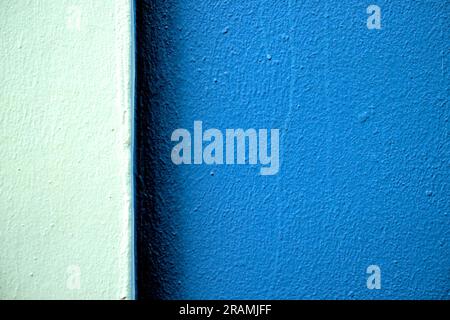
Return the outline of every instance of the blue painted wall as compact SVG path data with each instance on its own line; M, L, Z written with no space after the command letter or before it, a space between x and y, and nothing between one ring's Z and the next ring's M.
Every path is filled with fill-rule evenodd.
M234 1L147 0L137 2L137 144L137 150L138 274L139 298L277 298L410 299L425 298L450 299L450 220L449 71L449 1L328 1L260 0ZM280 172L273 176L259 176L259 166L195 165L174 165L171 161L171 133L178 128L193 130L193 120L202 120L204 128L280 128ZM382 289L368 290L366 269L371 263L381 267ZM368 30L366 9L371 3L381 7L381 30Z

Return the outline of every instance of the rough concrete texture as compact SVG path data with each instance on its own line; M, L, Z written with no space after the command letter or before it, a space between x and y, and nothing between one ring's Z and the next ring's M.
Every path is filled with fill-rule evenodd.
M73 298L122 299L132 297L131 266L131 208L130 159L131 79L130 58L131 6L129 0L91 1L87 0L69 1L42 0L38 1L1 1L0 10L0 299L64 299Z
M364 298L412 299L425 298L448 299L450 286L449 217L450 212L449 92L449 1L333 1L329 0L293 1L258 0L238 1L217 1L139 0L137 11L138 56L137 172L139 227L138 252L139 264L138 277L140 298ZM202 120L205 128L277 128L281 129L280 174L273 176L259 176L259 166L193 165L176 166L171 161L171 133L178 128L192 129L194 120ZM366 268L373 263L381 268L381 290L368 290ZM382 10L381 30L367 28L367 6L377 4Z

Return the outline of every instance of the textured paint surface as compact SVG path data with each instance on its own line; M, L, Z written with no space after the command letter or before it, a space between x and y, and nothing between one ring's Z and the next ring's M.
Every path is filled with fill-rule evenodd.
M373 2L357 1L282 1L266 0L232 1L148 0L139 3L137 10L138 64L137 160L139 166L137 174L139 223L138 266L139 297L152 298L413 298L448 299L450 286L449 217L450 169L448 89L449 85L449 1L376 1L382 12L382 30L368 30L366 8ZM192 129L194 120L202 120L205 128L281 128L280 174L273 176L259 176L259 166L175 166L171 161L171 133L178 128ZM366 268L373 264L378 265L382 273L382 290L368 290Z
M39 1L1 1L0 10L0 299L65 299L72 298L123 299L131 297L131 242L130 127L131 112L130 47L131 6L129 0L93 1L86 0L72 1L43 0Z

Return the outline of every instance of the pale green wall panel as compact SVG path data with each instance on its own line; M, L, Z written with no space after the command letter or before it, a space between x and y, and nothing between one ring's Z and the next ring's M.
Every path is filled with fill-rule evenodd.
M0 299L56 298L69 299L73 298L124 299L132 298L133 269L132 264L131 131L132 103L132 35L132 7L129 0L91 1L20 0L1 2L0 9Z

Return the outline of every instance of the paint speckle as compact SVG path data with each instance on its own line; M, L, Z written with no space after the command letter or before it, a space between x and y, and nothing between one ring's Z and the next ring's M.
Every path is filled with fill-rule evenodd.
M363 112L359 114L358 117L359 122L362 123L366 122L369 118L370 117L368 112Z

